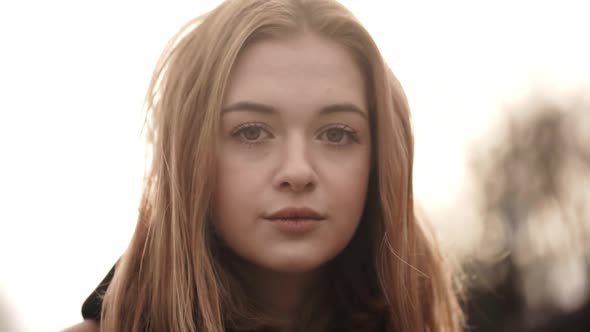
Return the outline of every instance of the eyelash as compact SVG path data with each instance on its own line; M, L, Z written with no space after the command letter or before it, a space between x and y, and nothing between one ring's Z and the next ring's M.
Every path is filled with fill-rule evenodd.
M250 141L240 136L244 133L244 130L252 128L257 128L266 133L270 138L274 138L274 137L267 128L266 126L260 123L252 122L254 123L248 123L242 124L238 126L231 132L231 136L236 139L241 143L249 146L253 146L265 143L265 140L254 141ZM343 124L334 124L332 125L326 126L320 129L321 133L317 136L319 137L325 134L332 129L337 129L342 130L344 134L354 143L359 143L358 133L353 129L347 125ZM338 147L349 145L346 143L341 143L327 142L327 144Z
M341 130L344 134L346 136L353 142L355 143L359 143L359 140L358 133L353 129L347 125L343 124L336 124L334 125L329 125L325 127L321 128L321 132L319 136L326 134L329 130L333 129L337 129ZM329 142L328 140L327 144L334 146L344 146L349 144L343 143L337 143Z
M260 123L252 122L254 123L248 123L242 124L238 126L231 132L231 136L239 141L240 143L248 145L250 147L256 145L262 144L266 141L262 140L258 141L249 141L242 138L244 137L240 137L242 133L244 133L245 129L256 128L260 129L261 131L265 132L272 138L274 137L266 127L266 126Z

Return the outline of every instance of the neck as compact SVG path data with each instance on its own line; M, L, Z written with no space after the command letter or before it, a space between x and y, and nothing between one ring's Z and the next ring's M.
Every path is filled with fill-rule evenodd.
M277 318L281 323L282 327L280 330L285 332L292 331L296 325L298 316L305 309L306 305L310 305L312 301L312 295L319 293L313 290L319 285L323 273L323 269L309 272L283 272L271 271L246 263L242 263L240 267L241 276L248 287L248 291L264 310L272 317Z

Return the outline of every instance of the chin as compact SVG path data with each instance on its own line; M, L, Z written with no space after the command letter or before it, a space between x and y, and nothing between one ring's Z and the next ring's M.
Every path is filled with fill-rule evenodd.
M300 254L298 255L282 256L273 257L272 260L264 262L259 262L259 266L263 268L277 273L296 274L302 274L315 272L317 271L327 264L330 259L320 259L316 256L311 259L308 257Z
M320 269L324 264L311 264L295 262L291 264L283 264L276 266L276 265L265 267L274 272L284 274L302 274L311 273L316 271Z

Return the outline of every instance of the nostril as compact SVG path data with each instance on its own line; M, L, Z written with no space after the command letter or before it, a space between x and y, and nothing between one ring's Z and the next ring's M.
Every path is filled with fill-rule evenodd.
M308 191L314 188L315 184L311 181L307 182L303 182L293 181L292 182L288 181L283 181L280 185L281 190L282 189L287 189L298 192L301 191Z

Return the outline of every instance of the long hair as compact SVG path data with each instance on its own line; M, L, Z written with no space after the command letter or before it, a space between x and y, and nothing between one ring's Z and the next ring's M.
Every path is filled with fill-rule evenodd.
M101 331L201 331L222 332L225 328L248 329L264 325L263 315L257 315L222 259L211 224L211 211L216 172L215 154L222 101L230 72L241 50L260 39L282 38L301 33L314 33L342 44L353 54L367 81L371 129L373 137L373 164L364 214L356 234L345 250L330 264L335 277L328 290L327 302L319 309L327 318L337 315L342 329L367 330L371 324L378 330L406 332L427 331L433 332L460 331L463 321L451 274L431 237L415 217L412 185L413 139L408 104L400 85L383 60L372 38L348 10L333 0L236 0L225 2L211 12L188 23L169 43L156 68L146 99L146 129L151 151L151 164L146 169L144 188L136 229L128 248L117 264L115 275L104 297Z

